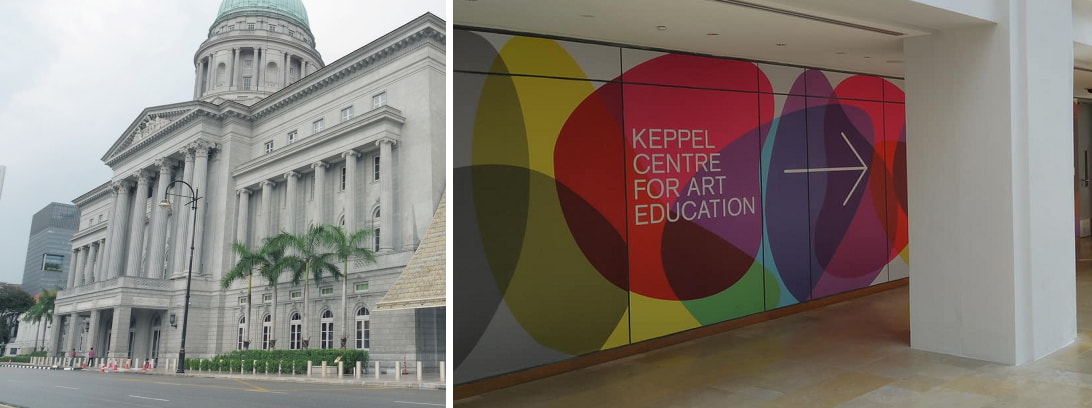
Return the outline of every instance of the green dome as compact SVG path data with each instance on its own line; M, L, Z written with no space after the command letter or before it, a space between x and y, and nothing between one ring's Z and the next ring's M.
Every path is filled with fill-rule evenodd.
M304 27L309 29L309 22L306 10L301 0L222 0L216 20L220 20L224 16L237 11L247 9L259 9L277 12L300 22Z

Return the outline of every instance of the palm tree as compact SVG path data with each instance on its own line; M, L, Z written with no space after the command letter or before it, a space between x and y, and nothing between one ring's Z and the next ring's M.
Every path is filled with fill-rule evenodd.
M243 243L237 241L231 245L234 253L239 257L236 265L232 268L221 278L221 287L227 289L234 281L243 279L245 277L247 281L247 301L245 323L245 332L243 341L245 348L249 348L250 338L251 313L252 295L252 281L254 269L258 268L264 264L265 260L260 250L253 250Z
M54 310L57 290L47 290L39 294L35 304L26 312L26 317L28 321L38 323L45 320L47 324L52 322ZM36 337L34 349L37 352L38 344L38 333L41 328L39 323L39 330L36 333Z
M342 261L343 267L341 271L342 279L342 293L341 300L343 321L341 335L343 349L345 346L344 341L347 337L349 322L347 307L347 287L348 281L347 276L349 272L348 265L350 258L355 257L360 261L367 263L375 262L374 252L368 248L368 243L373 231L366 228L350 234L339 226L330 226L327 230L326 238L327 244L333 251L333 256Z
M309 314L309 285L312 274L317 284L320 283L324 274L328 273L336 279L340 278L341 273L335 265L329 262L333 255L324 251L328 237L328 225L312 226L302 235L296 235L288 233L281 233L272 239L276 244L291 248L295 251L294 255L299 259L292 271L292 283L296 285L303 281L303 291L304 311L301 317L301 324L305 332L310 333L308 324ZM309 333L303 340L305 344L309 344Z
M267 280L268 284L272 291L271 327L275 328L277 323L277 317L276 313L278 302L278 286L281 275L287 270L296 270L303 263L297 256L286 255L286 248L282 245L267 238L258 252L264 255L265 265L259 268L258 273ZM273 334L276 330L272 330L270 334L269 345L269 349L274 349L276 340Z

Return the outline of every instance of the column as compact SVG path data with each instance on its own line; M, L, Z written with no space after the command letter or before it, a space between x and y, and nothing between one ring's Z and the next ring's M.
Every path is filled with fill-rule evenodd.
M78 268L81 248L77 248L73 249L71 261L69 270L67 278L67 288L74 288L78 281L77 277L78 273Z
M297 191L297 185L300 174L294 171L290 171L284 175L286 179L286 198L287 202L285 207L286 219L283 230L290 233L296 233L297 217L297 204L298 200Z
M236 241L248 245L249 243L247 238L248 232L249 208L249 198L252 191L246 188L237 190L239 207L238 211L236 231Z
M95 282L94 270L98 260L99 247L97 240L88 245L90 253L84 269L84 281L86 285Z
M392 223L395 216L395 210L393 206L393 186L392 182L393 176L391 171L392 153L392 146L396 143L393 139L387 138L383 138L376 142L380 148L380 210L382 215L380 218L380 252L391 252L393 249L393 239L394 231L392 227Z
M346 174L345 205L345 227L347 233L355 232L357 228L355 217L357 210L356 200L357 198L356 183L357 164L360 154L354 150L350 150L341 154L345 160Z
M62 350L65 357L69 357L71 354L71 350L75 348L79 326L80 326L79 316L76 312L69 315L69 323L66 335L65 344Z
M130 225L129 245L127 253L127 261L124 273L127 276L140 276L140 270L143 259L143 252L144 223L145 210L147 205L149 181L152 174L146 170L140 170L135 174L138 180L136 189L134 195Z
M81 286L87 284L86 280L85 269L90 248L87 246L81 246L77 260L77 267L75 271L76 278L74 282L76 286Z
M232 56L230 74L231 76L229 80L229 90L235 90L235 84L237 75L238 57L239 48L232 48Z
M96 269L95 273L97 281L102 281L107 279L105 272L109 270L108 268L111 249L106 247L106 241L113 243L112 239L113 231L119 227L117 221L116 215L118 195L117 187L111 182L111 195L110 208L107 214L107 226L105 235L100 246L100 260Z
M155 161L159 171L155 193L152 198L152 213L150 239L148 250L148 264L146 268L146 277L153 278L163 278L166 237L167 233L166 229L168 209L157 204L165 198L168 186L171 182L172 169L176 166L177 161L167 158L162 158Z
M207 177L208 157L214 147L212 143L204 140L200 140L194 143L194 152L195 160L194 164L193 185L200 195L207 196ZM196 270L194 272L198 274L202 273L202 255L203 232L205 220L204 216L207 208L210 202L207 198L198 202L197 212L196 216L197 220L194 233L194 262Z
M282 82L285 87L289 84L289 78L290 60L290 55L287 51L284 53L283 78L283 82Z
M256 54L255 77L254 75L255 83L255 90L260 90L261 79L262 71L262 61L264 58L264 49L260 48L256 48Z
M200 63L195 64L195 76L194 95L195 100L200 97L200 86L201 82Z
M308 72L309 65L308 61L304 60L301 64L301 73L300 78L302 78L307 75L307 70Z
M1020 364L1039 359L1073 342L1077 336L1075 283L1073 129L1073 21L1069 2L1012 1L998 2L996 24L941 30L929 35L905 39L909 237L912 244L910 291L911 347L918 349L1007 364Z
M175 227L176 229L173 247L174 252L173 266L171 270L173 275L179 277L184 275L186 266L188 251L190 244L189 236L192 219L192 210L187 206L185 206L185 201L179 197L174 198L175 203L174 212L176 218ZM178 151L184 155L184 160L183 181L192 185L193 180L194 156L193 150L187 148ZM181 191L188 192L188 189L182 185L177 185L174 190L176 194Z
M325 162L320 161L310 165L314 170L314 191L312 215L314 221L314 225L321 225L325 223L325 205L324 207L326 193L325 191L326 181L325 183L326 170L328 166Z
M134 182L127 180L120 180L112 184L118 194L114 214L114 218L110 221L113 228L111 236L111 245L107 272L108 276L112 278L124 275L123 269L125 265L123 258L125 254L125 232L128 228L128 222L131 217L130 212L131 207L129 204L130 189L134 187Z
M128 340L129 326L132 310L128 307L118 306L114 308L113 313L111 329L112 333L108 347L110 355L102 357L119 358L123 358L127 356L128 348Z
M263 239L271 236L273 215L272 212L272 203L273 187L277 184L269 180L263 180L260 184L262 191L261 203L262 213L256 229L255 241L259 242Z
M86 345L86 350L82 350L86 353L91 348L96 348L96 358L102 357L101 352L102 352L101 347L96 347L97 334L98 332L100 321L100 310L92 310L90 317L89 328Z
M214 72L215 68L214 63L214 54L210 54L207 58L206 87L206 93L210 92L214 89L215 85L214 80Z
M98 259L96 260L95 267L92 273L95 281L103 281L107 279L104 275L104 264L106 260L107 248L105 247L106 239L107 238L103 238L97 241L99 249L98 250Z

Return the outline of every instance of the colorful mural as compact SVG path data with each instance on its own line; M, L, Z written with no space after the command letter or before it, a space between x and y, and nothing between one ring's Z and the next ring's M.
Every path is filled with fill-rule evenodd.
M907 276L904 99L897 80L751 62L460 30L455 38L455 214L454 271L456 384L541 365L897 279Z

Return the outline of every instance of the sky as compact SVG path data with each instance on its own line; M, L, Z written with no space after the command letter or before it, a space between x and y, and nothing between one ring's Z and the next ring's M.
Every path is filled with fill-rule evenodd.
M66 203L111 179L112 170L101 161L107 150L146 107L193 100L194 54L208 33L222 0L1 0L0 5L0 38L9 39L0 57L0 166L7 166L0 202L0 282L22 283L31 219L33 214L52 202ZM428 11L448 21L447 0L304 0L316 46L326 63L330 63Z

